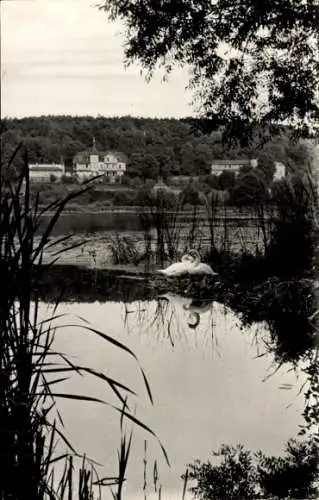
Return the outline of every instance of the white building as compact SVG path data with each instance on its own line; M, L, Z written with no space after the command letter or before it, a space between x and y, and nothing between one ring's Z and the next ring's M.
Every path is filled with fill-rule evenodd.
M274 174L273 180L276 181L277 181L285 177L286 175L286 167L283 163L279 162L274 162L275 169Z
M219 175L223 172L233 172L236 176L242 167L253 167L253 168L258 166L258 159L248 159L244 160L217 160L212 162L211 169L211 175Z
M61 180L61 178L64 174L64 165L60 164L30 164L29 167L30 181L37 182L50 182L53 180Z
M119 177L123 176L126 170L127 157L123 153L115 151L99 152L96 149L94 140L93 142L93 147L87 151L76 153L74 160L74 173L80 180L88 179L99 175L103 175L110 178L110 180L114 182Z

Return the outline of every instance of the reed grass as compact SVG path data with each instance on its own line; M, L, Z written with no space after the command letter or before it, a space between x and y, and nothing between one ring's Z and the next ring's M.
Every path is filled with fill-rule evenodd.
M103 404L107 402L85 394L70 394L63 392L63 382L72 374L89 374L105 383L123 407L111 405L119 414L122 427L124 419L130 421L156 437L153 431L132 414L127 402L128 397L134 397L136 393L131 388L92 368L75 364L64 354L54 351L54 341L57 329L72 326L83 329L90 335L98 335L108 346L113 345L138 361L134 353L124 345L103 332L93 329L87 324L57 326L57 320L62 319L58 309L61 296L55 302L51 317L39 320L40 298L37 282L46 280L46 275L58 260L61 250L57 250L50 264L43 265L43 255L47 248L52 248L67 237L51 242L51 234L68 201L91 189L87 182L79 190L70 192L64 199L54 201L44 208L39 208L39 195L31 203L28 158L27 150L20 144L9 160L8 165L1 165L0 178L0 271L1 275L0 312L0 494L1 500L24 500L28 498L35 500L58 500L67 499L90 500L101 497L101 486L109 479L108 484L115 481L118 487L115 499L120 500L132 437L121 436L119 459L119 478L104 478L103 482L99 481L94 462L84 456L80 467L76 469L74 460L79 455L68 439L58 407L58 402L61 398L76 402ZM18 152L22 152L24 167L16 182L8 180L3 173L12 167ZM149 400L153 402L149 385L144 371L138 364ZM36 238L45 214L51 214L47 224L41 228L41 238ZM63 443L64 452L57 445Z
M240 255L256 255L265 250L269 239L269 212L265 206L259 206L258 216L252 213L255 235L262 234L263 248L257 246L252 250L247 248L247 244L241 236L240 241L232 241L232 230L234 222L228 215L229 208L226 204L221 205L213 193L194 203L190 216L184 222L184 211L183 200L177 197L169 197L159 191L155 198L151 199L139 215L140 223L144 236L144 251L139 259L150 260L154 263L161 266L168 262L180 259L181 255L191 248L199 251L207 261L227 261L234 258L238 261ZM241 250L235 256L233 250L234 243Z
M111 250L112 260L114 264L126 264L133 263L137 262L138 258L138 251L135 243L133 239L127 236L119 235L121 234L116 233L116 235L112 237L109 246L110 252Z
M273 194L271 204L263 202L251 206L251 221L254 226L256 243L248 246L244 233L238 233L238 241L233 241L232 228L236 221L229 217L229 208L225 203L221 205L212 192L198 203L194 202L192 213L187 224L183 223L183 203L178 197L169 197L160 191L140 215L141 225L144 232L145 250L144 257L156 255L155 262L159 265L179 259L182 253L193 247L201 252L203 258L227 280L234 282L261 282L272 276L277 276L283 279L298 276L315 274L314 255L318 230L316 223L316 213L317 201L315 188L308 179L294 178L283 180ZM208 234L203 234L203 225L208 228ZM240 224L239 218L236 225ZM247 227L243 230L247 233Z

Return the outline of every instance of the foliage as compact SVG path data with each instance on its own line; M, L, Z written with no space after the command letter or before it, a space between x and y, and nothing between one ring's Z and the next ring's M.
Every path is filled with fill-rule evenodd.
M189 490L197 497L202 500L234 500L251 499L256 497L256 484L255 469L253 463L251 452L245 450L243 446L239 445L234 447L226 445L222 445L220 449L212 455L219 456L223 457L220 465L214 466L209 462L204 463L198 460L193 464L189 464L189 480L196 480L196 485Z
M268 192L266 183L262 174L257 170L252 170L245 174L240 176L237 182L234 186L230 194L230 203L234 205L241 206L257 205L266 202L268 197Z
M267 349L274 354L274 360L280 364L288 362L294 364L301 359L307 360L315 347L317 333L313 323L309 319L315 309L315 298L313 293L311 280L293 278L286 280L274 277L270 277L264 281L254 284L250 283L242 284L234 287L233 291L225 294L224 300L235 311L239 313L244 324L249 324L265 322L270 332L264 340ZM253 269L254 259L250 258L248 262Z
M201 201L200 193L192 183L186 185L182 192L180 193L180 197L182 205L188 204L193 205L198 205L202 202Z
M186 65L192 68L191 86L195 89L202 110L215 129L221 126L226 127L228 137L241 136L252 131L252 125L289 122L303 130L316 123L318 115L318 103L316 93L318 82L318 65L316 56L318 49L317 24L318 7L316 1L288 0L281 2L263 2L248 0L244 2L235 2L227 0L166 1L162 0L137 2L133 0L105 0L99 7L107 12L112 20L118 19L124 21L126 38L125 53L126 62L138 61L151 77L158 63L169 73L174 65Z
M42 163L60 163L63 159L68 165L72 164L72 151L77 152L85 150L92 146L92 136L96 137L97 147L102 150L114 149L124 153L128 156L127 174L125 178L153 179L155 182L158 175L163 177L183 175L198 176L209 176L212 160L227 159L261 157L261 164L269 179L272 179L273 161L283 162L293 172L304 171L304 167L311 154L309 146L301 142L294 142L290 129L283 129L279 135L264 136L264 144L260 145L257 139L248 147L242 148L236 143L229 147L224 147L219 133L203 133L194 126L191 119L154 119L127 117L116 118L96 117L43 116L18 119L2 119L2 125L5 130L1 138L1 156L5 158L9 157L22 139L29 143L30 161ZM10 176L15 175L23 166L22 156L18 154L10 168ZM73 182L69 177L63 177L63 182ZM224 189L218 182L212 188ZM141 181L137 180L135 187Z
M273 193L273 200L276 204L277 210L272 222L273 226L270 243L266 250L265 257L273 269L273 273L282 277L289 276L297 276L306 272L310 273L310 276L314 274L314 253L316 241L315 213L317 202L317 197L314 188L310 179L302 179L297 176L288 180L284 180L278 183Z
M261 453L258 456L258 478L260 483L261 489L266 497L285 498L304 499L317 498L318 490L315 483L318 478L318 446L312 441L300 442L295 440L291 440L286 444L286 457L268 457Z
M219 451L212 454L222 457L220 465L213 465L210 461L204 462L196 460L194 464L188 465L189 479L196 482L195 486L191 486L190 490L199 500L235 500L265 498L287 499L292 498L316 498L316 488L315 483L318 478L317 461L317 455L318 449L316 445L310 442L299 442L291 439L287 444L285 457L269 457L260 452L254 454L246 449L241 445L234 446L222 445Z
M109 244L109 248L112 255L112 259L114 264L126 264L131 263L136 261L138 254L134 241L129 237L116 234L111 240Z
M234 187L236 182L235 180L235 176L234 172L223 171L218 177L218 189L223 190L230 190Z

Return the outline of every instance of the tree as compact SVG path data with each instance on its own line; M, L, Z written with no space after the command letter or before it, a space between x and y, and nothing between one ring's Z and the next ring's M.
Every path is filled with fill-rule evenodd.
M165 148L161 147L163 148L157 148L153 150L153 154L157 163L158 167L158 175L159 175L165 180L167 180L168 176L170 175L173 168L174 160L174 152L172 148Z
M264 498L291 499L317 498L316 493L316 480L318 480L317 457L317 445L311 441L299 442L291 439L286 446L286 454L282 457L269 457L261 452L252 453L241 445L234 446L222 445L218 452L213 452L213 456L223 457L219 465L213 465L210 461L204 462L197 460L189 466L189 478L196 483L189 489L199 500L236 500Z
M291 440L286 444L286 457L268 457L261 453L257 454L258 460L258 477L261 488L266 497L303 499L308 498L317 498L317 490L315 483L318 478L318 449L314 442L299 442L295 440Z
M189 183L189 185L188 183L180 194L180 198L181 200L183 205L188 204L193 205L195 206L200 204L201 202L200 198L200 194L198 190L193 184Z
M259 172L255 169L240 177L237 182L232 191L230 197L230 203L238 206L253 205L257 205L260 203L265 202L268 198L268 192L267 187L263 173L261 171Z
M232 189L235 185L236 180L235 175L235 173L230 171L223 171L218 177L218 186L220 190L227 190Z
M285 0L273 2L220 0L143 0L105 0L99 8L107 12L112 20L119 19L125 23L126 33L125 57L127 62L138 61L151 77L158 63L169 73L175 64L189 65L193 72L190 83L205 115L215 127L226 127L226 136L241 136L256 124L277 123L289 123L306 133L316 122L319 110L316 92L319 74L317 59L318 43L317 30L318 8L316 0Z
M157 159L152 155L148 153L140 152L132 155L129 162L128 167L128 173L133 176L136 175L141 176L144 180L149 179L155 179L159 174L159 165Z
M275 162L273 158L265 152L263 152L259 155L258 160L258 166L257 168L261 170L264 174L267 184L270 185L273 179L275 171Z
M205 180L209 187L217 190L219 187L219 176L212 174L210 176L209 174Z
M222 456L222 461L220 465L214 465L210 462L203 463L197 459L194 464L189 465L190 474L189 475L190 479L196 481L196 485L189 490L200 500L234 500L251 499L256 498L256 471L253 462L253 455L241 445L233 446L222 445L219 451L212 454L215 456Z

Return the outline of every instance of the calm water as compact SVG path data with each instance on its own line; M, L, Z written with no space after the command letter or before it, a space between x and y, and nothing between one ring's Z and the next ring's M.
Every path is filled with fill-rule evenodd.
M276 372L272 354L266 352L267 330L262 324L242 330L240 320L234 313L217 302L193 309L189 299L168 295L162 301L138 302L128 304L111 302L101 303L61 304L59 312L67 314L60 322L71 324L85 324L79 317L84 318L94 327L122 342L134 351L149 380L154 399L154 406L149 401L138 363L129 355L82 328L71 326L57 330L55 348L68 354L81 365L86 365L102 371L138 392L138 398L131 398L132 408L136 407L136 416L154 430L167 450L171 464L169 468L155 439L146 433L135 428L125 499L143 499L143 470L144 440L147 439L147 467L148 499L155 498L152 478L154 461L158 461L159 483L163 485L162 499L181 498L182 482L180 478L187 464L197 459L209 460L211 452L223 443L232 444L241 443L254 450L260 449L269 454L281 454L288 438L295 437L302 422L301 412L303 403L303 395L297 395L303 379L287 365ZM80 452L84 452L104 465L100 475L113 475L116 471L116 454L120 434L118 414L108 407L92 403L60 401L60 408L63 416L67 435ZM90 376L74 375L64 383L63 390L72 393L89 395L115 403L115 399L106 385ZM292 390L281 390L282 384L292 384ZM42 313L48 315L48 305L42 305ZM109 491L105 489L105 498L111 498Z

